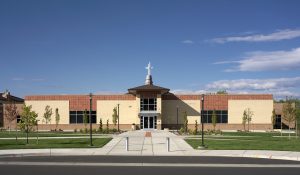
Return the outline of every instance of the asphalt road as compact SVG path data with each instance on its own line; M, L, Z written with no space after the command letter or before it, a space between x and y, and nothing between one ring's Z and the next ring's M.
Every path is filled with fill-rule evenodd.
M120 174L133 175L137 174L148 175L159 175L163 174L174 175L190 175L194 174L201 175L219 174L230 175L235 174L250 175L270 174L275 175L283 174L287 175L292 174L300 175L300 162L292 161L263 159L245 158L207 157L173 157L169 156L163 157L143 156L145 157L135 156L57 156L53 157L4 157L0 158L0 168L1 174L22 175L29 175L33 174L46 175L71 175L106 174Z

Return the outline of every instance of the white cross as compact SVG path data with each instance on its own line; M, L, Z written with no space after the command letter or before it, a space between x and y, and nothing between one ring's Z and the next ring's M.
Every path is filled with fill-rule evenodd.
M153 67L151 67L151 63L149 62L147 67L145 67L148 71L148 75L151 75L151 69L153 69Z

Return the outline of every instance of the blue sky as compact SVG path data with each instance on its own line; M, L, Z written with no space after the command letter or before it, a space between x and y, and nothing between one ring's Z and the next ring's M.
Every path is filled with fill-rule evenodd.
M150 60L154 68L152 72L154 83L161 86L169 88L174 92L183 94L214 92L221 89L225 89L232 93L272 93L278 98L286 96L300 96L300 9L300 1L292 0L273 1L237 0L226 1L212 0L203 1L195 0L150 0L146 1L140 0L107 0L103 1L53 0L22 1L8 0L1 0L0 5L0 59L1 63L0 86L0 91L8 89L15 95L23 97L27 95L42 94L86 94L90 92L97 93L123 93L129 88L143 84L146 76L145 67Z

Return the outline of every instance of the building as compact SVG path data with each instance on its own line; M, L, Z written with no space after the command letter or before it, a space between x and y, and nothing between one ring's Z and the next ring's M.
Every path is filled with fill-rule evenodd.
M10 94L10 92L6 90L4 93L0 93L0 128L3 128L8 130L11 129L15 129L18 121L20 120L20 115L22 111L22 107L24 103L24 100L21 98L16 97ZM17 116L15 118L13 117L12 116L12 120L9 120L8 114L7 112L8 108L12 107L15 106L16 108L16 112Z
M201 98L201 94L197 95L177 95L170 92L170 89L154 85L152 79L150 62L147 67L148 71L144 85L128 89L128 93L121 95L92 95L92 118L93 128L98 128L101 118L104 129L107 121L111 128L118 127L112 121L113 108L116 108L119 114L119 126L121 130L129 130L134 126L138 129L165 129L163 128L175 129L180 128L183 124L185 112L186 113L190 129L194 129L196 120L200 125L200 114L202 110ZM273 109L273 96L270 94L249 94L245 95L231 94L205 94L203 100L203 121L205 124L205 129L212 129L211 118L214 109L217 115L217 124L216 129L225 130L243 130L242 119L243 113L245 109L250 108L254 115L251 122L250 130L272 130L271 118ZM59 123L58 128L64 130L71 130L84 128L83 121L83 116L85 109L89 115L90 103L90 99L89 95L35 95L25 97L25 101L26 105L32 105L32 109L38 113L39 128L46 130L53 129L55 124L55 116L52 114L51 124L46 124L42 117L45 111L45 107L49 105L53 111L58 110L61 118Z

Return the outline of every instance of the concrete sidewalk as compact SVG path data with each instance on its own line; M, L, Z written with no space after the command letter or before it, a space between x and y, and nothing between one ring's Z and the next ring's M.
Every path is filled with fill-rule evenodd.
M102 148L78 148L70 149L66 148L62 149L24 149L4 150L0 150L0 157L7 156L11 157L22 156L53 156L76 155L114 155L147 156L213 156L236 157L244 157L259 158L274 159L291 160L300 161L300 152L282 151L275 151L253 150L195 150L188 144L184 141L182 137L179 137L172 133L165 131L149 131L146 138L146 131L138 130L140 131L131 131L118 135L114 136L112 140ZM167 150L166 138L169 137L170 139L170 149L168 152ZM129 139L129 148L126 152L126 137L130 138Z
M151 133L151 137L145 137L146 131L131 131L121 134L116 137L102 149L107 149L107 155L153 155L151 156L158 155L182 155L191 154L188 152L194 151L192 147L188 144L181 138L177 137L176 135L166 131L148 131ZM167 150L167 137L170 138L170 148L169 153ZM126 151L126 137L130 138L129 139L129 144L128 151Z

